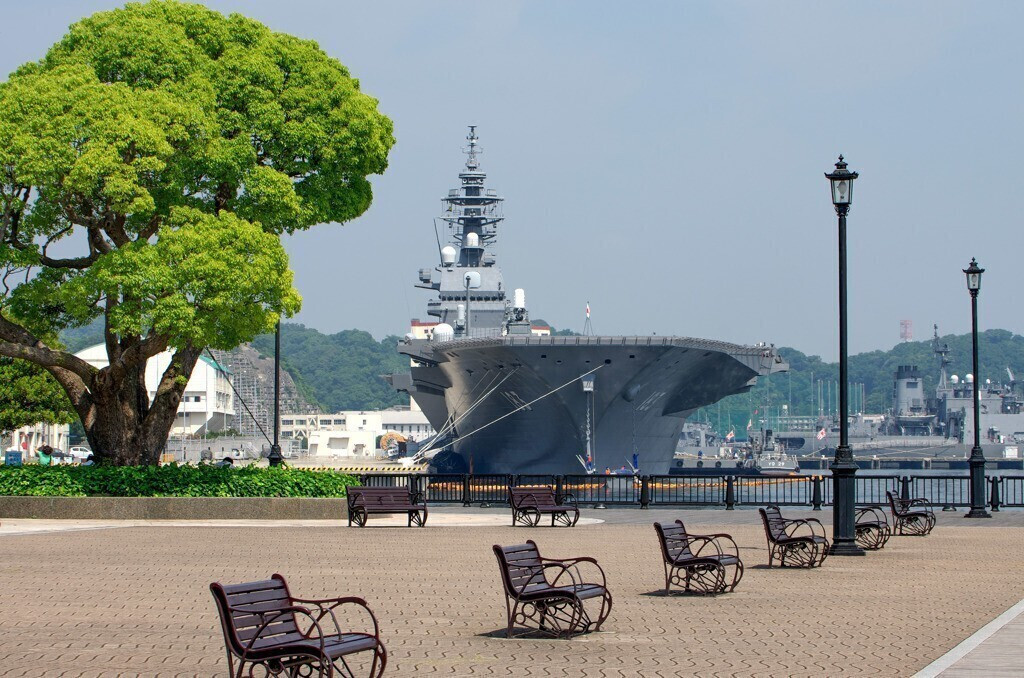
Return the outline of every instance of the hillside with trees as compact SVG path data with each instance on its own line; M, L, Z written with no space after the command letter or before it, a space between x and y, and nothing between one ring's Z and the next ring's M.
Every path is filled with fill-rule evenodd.
M396 391L380 376L409 369L409 359L398 354L396 348L400 337L388 336L379 341L367 332L353 329L327 335L301 324L285 323L282 327L282 367L289 372L303 396L326 412L349 410L378 409L408 403L408 397ZM273 356L274 335L261 335L251 343L262 355Z

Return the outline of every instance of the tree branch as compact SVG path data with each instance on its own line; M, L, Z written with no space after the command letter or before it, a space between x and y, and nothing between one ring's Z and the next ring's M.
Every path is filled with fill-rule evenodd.
M119 303L115 296L108 294L106 297L104 307L104 337L109 363L112 364L121 358L121 348L119 344L117 336L112 332L110 319L111 313Z
M187 346L175 352L157 387L155 396L143 421L143 430L147 448L154 450L162 450L166 442L167 433L175 417L188 380L203 349Z
M119 361L126 366L132 366L143 362L167 349L168 343L167 337L162 335L155 335L151 333L144 339L135 343L120 353Z
M145 241L157 233L162 222L162 218L158 215L154 215L146 226L140 232L137 241Z
M88 363L72 354L61 351L55 351L38 342L34 345L27 345L6 340L0 338L0 354L7 357L23 359L48 369L53 368L61 368L75 374L84 381L90 381L97 370Z
M88 430L92 425L95 415L93 399L86 382L77 374L60 367L45 367L66 392L84 427Z

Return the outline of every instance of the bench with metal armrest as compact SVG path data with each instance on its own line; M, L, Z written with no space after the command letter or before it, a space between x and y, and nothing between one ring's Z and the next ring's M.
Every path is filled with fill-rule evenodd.
M512 638L516 627L534 627L528 630L556 637L570 637L576 634L599 630L609 614L612 606L612 597L606 586L605 575L595 559L588 557L561 559L542 558L534 542L530 540L525 544L504 547L494 544L493 549L499 564L505 596L507 615L507 635ZM580 567L583 563L596 570L599 576L599 583L585 581ZM599 607L593 617L584 605L585 601L599 601Z
M769 560L768 564L770 568L777 554L781 566L813 567L822 565L828 555L830 545L823 526L817 519L784 519L778 506L770 505L765 508L759 509L769 547Z
M662 526L659 522L653 524L658 535L664 562L665 576L665 591L669 594L673 585L682 587L684 591L705 594L716 594L734 590L741 578L744 570L735 541L727 534L694 535L688 533L681 520L676 520L673 525Z
M211 583L210 588L217 605L224 636L230 675L236 678L254 675L258 665L266 675L276 675L286 672L290 676L316 676L354 675L345 657L362 652L373 652L368 676L376 678L382 675L387 662L387 653L380 639L378 621L364 600L357 597L345 597L319 600L292 597L282 574L275 574L268 580L229 585ZM368 614L373 627L372 633L343 631L334 612L343 605L354 605L361 608Z

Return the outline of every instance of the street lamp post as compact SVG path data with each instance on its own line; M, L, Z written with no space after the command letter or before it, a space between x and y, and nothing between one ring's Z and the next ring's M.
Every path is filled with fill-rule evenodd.
M973 257L969 267L963 270L966 276L968 289L971 297L972 315L973 363L973 400L974 442L969 459L970 475L970 497L971 507L965 518L991 518L985 507L985 459L980 443L980 384L978 338L977 299L980 290L981 276L985 269L980 268Z
M270 453L268 456L268 462L270 466L275 467L281 465L283 459L279 442L280 424L280 378L281 330L280 319L276 325L275 340L274 395L274 413L273 442Z
M849 171L841 154L834 171L825 175L830 181L832 199L838 218L839 304L840 373L839 378L840 439L831 468L833 479L834 496L833 515L833 541L830 552L834 555L865 555L865 551L857 546L855 536L855 503L856 499L855 476L857 468L848 440L848 365L847 320L846 218L851 206L853 184L859 173Z

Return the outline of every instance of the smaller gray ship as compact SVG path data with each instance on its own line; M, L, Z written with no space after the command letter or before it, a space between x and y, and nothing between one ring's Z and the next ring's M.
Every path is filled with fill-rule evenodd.
M849 418L849 440L856 456L863 461L887 462L933 460L956 463L966 457L974 437L973 420L974 376L950 374L949 347L939 342L938 329L934 327L933 350L939 361L939 374L934 395L925 396L922 370L916 365L899 365L894 375L892 408L887 413L874 415L859 413ZM1024 457L1024 400L1013 371L1004 368L1009 381L999 384L986 379L979 392L982 451L988 460L998 467L1019 468ZM831 460L839 437L839 419L822 417L793 417L779 423L778 430L769 433L787 455L800 459ZM709 458L730 456L729 448L707 424L687 424L682 433L677 451L677 466L692 467L699 453L706 466ZM785 421L798 422L800 426L786 427Z

